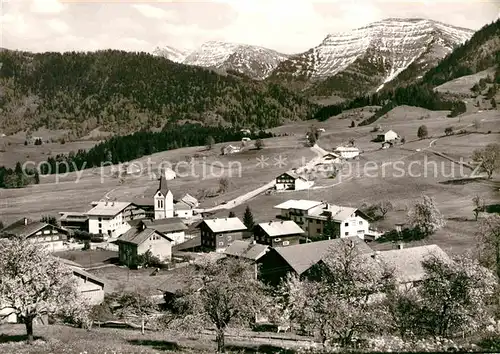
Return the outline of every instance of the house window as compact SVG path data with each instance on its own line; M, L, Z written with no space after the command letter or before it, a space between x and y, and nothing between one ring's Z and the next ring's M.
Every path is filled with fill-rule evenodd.
M321 229L319 227L317 230L317 233L321 233Z
M349 234L349 232L345 232L345 236L348 236Z
M102 218L100 216L98 219L98 222L102 222Z
M350 225L347 223L345 223L345 227L348 227Z
M363 221L359 221L359 225L362 225L363 223Z
M357 233L359 234L363 234L364 232L364 230L358 230Z
M232 236L228 235L227 237L227 241L231 241L232 240Z
M283 241L283 246L288 246L289 245L289 241Z
M276 238L275 241L275 242L279 242L282 240L280 238Z

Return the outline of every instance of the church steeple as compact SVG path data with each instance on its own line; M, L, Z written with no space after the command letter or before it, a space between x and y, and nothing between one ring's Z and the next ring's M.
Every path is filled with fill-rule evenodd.
M159 183L159 187L158 191L164 196L166 196L169 190L168 188L167 181L164 175L163 174L160 178Z

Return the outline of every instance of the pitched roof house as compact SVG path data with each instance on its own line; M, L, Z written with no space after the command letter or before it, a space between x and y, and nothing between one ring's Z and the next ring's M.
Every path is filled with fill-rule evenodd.
M268 250L269 250L269 246L251 242L240 240L236 240L226 249L224 253L229 257L233 257L245 259L252 262L256 262L265 255Z
M299 244L301 236L303 236L305 231L292 220L282 220L280 221L273 221L266 223L261 223L256 226L254 232L255 240L259 243L273 247L287 246Z
M285 277L287 273L292 272L299 276L302 275L314 265L325 258L329 253L338 251L343 247L343 243L349 242L352 246L357 248L360 253L365 254L371 254L373 251L366 243L357 237L350 237L348 238L327 240L296 245L285 247L279 247L273 248L264 256L258 261L261 265L259 274L262 280L268 283L276 285Z
M309 189L314 183L314 181L310 181L305 177L300 175L293 171L288 171L276 177L275 186L276 190L302 190Z
M100 304L104 301L105 287L105 281L98 277L84 270L80 264L61 258L57 258L66 265L72 270L77 282L78 289L83 296L88 300L91 305L96 305Z
M56 251L64 249L63 244L67 239L70 232L64 228L37 221L33 221L27 218L23 218L15 222L0 230L0 236L7 237L15 236L28 238L46 247L51 251Z
M213 251L222 252L235 240L241 240L243 237L243 232L247 230L246 226L241 221L238 217L231 218L205 219L196 227L200 229L201 235L201 245L204 249Z
M149 228L142 224L137 227L132 228L115 241L119 247L119 259L121 263L130 267L135 267L139 265L139 256L144 254L149 251L161 261L169 261L171 258L173 240L164 234L152 228Z
M145 219L141 221L144 226L155 230L165 235L169 238L173 240L173 245L179 244L185 241L185 231L188 230L188 226L179 218L171 218L167 219L154 220Z

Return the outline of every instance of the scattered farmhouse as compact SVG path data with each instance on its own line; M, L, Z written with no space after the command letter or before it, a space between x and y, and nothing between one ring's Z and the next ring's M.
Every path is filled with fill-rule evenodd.
M224 155L228 155L236 153L238 153L241 151L241 147L230 145L226 145L221 148L221 154Z
M383 142L381 147L383 148L381 149L387 149L393 146L393 142L391 141L385 141L386 142Z
M369 218L358 209L354 208L335 205L324 202L307 200L289 200L273 207L280 210L280 216L285 219L294 220L305 232L305 236L311 238L322 235L325 226L330 216L334 225L335 233L334 237L346 237L357 236L364 240L366 234L371 234Z
M261 244L273 247L281 247L299 244L301 238L304 234L304 232L293 220L271 221L267 223L261 223L256 226L254 232L255 241Z
M201 235L201 247L204 249L219 252L224 252L227 247L234 241L243 239L243 233L248 230L238 217L234 217L232 218L228 218L208 219L204 220L196 227L200 229Z
M302 278L307 277L307 271L329 254L341 248L343 242L350 242L352 247L356 247L361 254L371 254L373 251L365 242L356 237L337 239L306 243L285 247L272 248L259 260L260 268L260 277L264 282L275 285L279 284L286 275L291 272Z
M140 224L144 225L145 227L153 229L163 234L169 238L173 241L173 246L184 242L186 238L185 232L188 228L180 218L170 218L168 219L153 220L145 219L140 221Z
M347 160L351 159L356 158L360 155L360 151L357 147L349 146L338 146L334 151L334 153Z
M310 181L294 172L288 171L276 177L276 182L275 186L276 190L305 190L310 188L314 183L314 181Z
M331 152L324 155L323 155L322 159L322 163L327 164L327 163L334 164L339 163L341 162L340 157L340 155L333 153L332 154Z
M388 130L390 131L383 132L379 132L377 136L377 141L384 142L391 142L395 140L399 139L399 135L395 132L392 130Z
M62 228L73 231L78 231L76 230L88 232L89 228L89 217L85 213L71 212L60 212L59 224L60 224Z
M42 222L34 221L27 218L23 218L15 222L0 230L0 235L3 237L10 237L14 236L27 238L34 242L38 243L43 246L47 247L48 250L53 252L55 251L62 250L64 242L67 241L69 234L69 230Z
M165 262L171 259L173 240L162 233L152 228L148 228L143 222L139 226L132 228L115 241L119 247L119 257L120 263L128 266L129 267L135 267L138 265L139 257L149 251L154 256Z
M118 237L128 231L130 228L128 221L136 219L140 219L145 217L145 212L133 204L128 202L122 202L107 201L103 202L93 202L92 204L93 208L84 214L88 217L89 233L102 235L106 238L108 237L113 238Z

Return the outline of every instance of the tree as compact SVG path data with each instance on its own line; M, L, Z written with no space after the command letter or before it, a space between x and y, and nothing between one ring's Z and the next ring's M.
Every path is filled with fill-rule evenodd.
M446 136L452 135L453 133L453 127L448 127L446 128L445 128L444 132Z
M249 231L253 230L255 224L254 222L254 218L251 210L249 206L247 204L243 218L243 222L245 226L246 226Z
M323 237L326 239L333 239L338 237L339 236L339 232L338 228L332 218L331 214L328 214L325 224L323 228Z
M483 218L481 221L476 235L478 240L479 259L483 265L495 271L498 280L500 280L500 216L496 214Z
M228 216L229 218L233 218L237 216L236 215L233 211L230 211Z
M352 128L356 126L355 122L353 121L351 121L350 127Z
M208 136L206 139L206 143L205 143L207 150L212 150L213 148L214 143L215 145L215 140L212 136Z
M40 222L55 226L59 226L58 222L56 217L51 215L45 215L41 217Z
M484 199L477 195L473 197L472 200L474 207L474 213L475 219L477 222L480 211L481 212L484 211L485 207L485 203Z
M219 192L223 194L226 193L229 187L229 179L225 177L221 177L219 181Z
M428 137L428 130L426 126L427 125L421 125L418 129L417 134L417 136L419 139L423 139Z
M434 201L431 197L424 195L421 201L416 202L414 206L409 210L408 216L410 225L422 232L424 236L428 236L441 228L445 225L445 220L436 205Z
M385 218L386 214L391 211L393 210L393 204L388 200L382 200L384 201L380 201L377 205L377 207L380 212L382 216L382 218Z
M383 324L386 318L384 305L377 295L392 289L394 280L392 271L370 257L362 254L359 249L349 240L343 240L338 248L328 253L324 260L316 265L310 270L308 279L302 282L305 301L300 306L298 317L307 330L317 333L324 344L336 340L343 348L352 345L352 340L365 331L372 332L377 331Z
M141 330L144 335L144 327L145 321L158 311L158 307L153 300L150 294L145 294L144 291L134 291L130 292L115 292L106 297L106 303L118 306L113 310L113 314L119 318L137 317L141 319Z
M425 276L419 287L413 292L391 294L388 298L389 311L393 318L395 326L402 336L409 334L419 336L449 337L461 333L470 333L476 331L487 323L488 318L488 304L494 292L495 280L491 273L483 268L475 261L463 256L453 262L445 261L433 255L421 263L425 272Z
M481 149L474 150L472 156L472 160L480 164L482 169L487 173L488 179L491 179L494 172L500 168L500 144L492 143Z
M403 136L401 139L401 144L405 144L406 140L407 139Z
M312 125L306 134L307 139L309 146L314 146L316 143L319 137L319 133L315 126L313 125Z
M264 143L262 139L259 139L255 140L255 147L257 150L261 150L264 146Z
M198 275L192 278L186 289L176 301L176 308L184 317L184 321L190 323L208 323L214 326L216 331L217 353L225 353L225 330L229 325L237 323L252 323L256 315L262 307L264 298L261 283L255 279L254 267L244 261L237 259L226 259L220 262L209 262L201 266L201 270Z
M64 316L82 324L86 321L89 307L85 300L81 297L71 270L56 258L51 256L46 249L23 238L4 239L0 246L0 301L2 313L4 317L14 314L25 325L28 341L33 341L33 320L39 316L46 315L57 315Z

